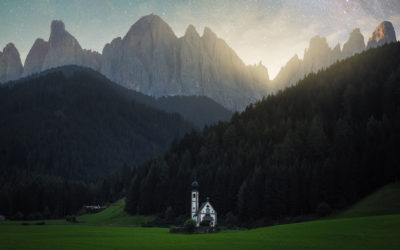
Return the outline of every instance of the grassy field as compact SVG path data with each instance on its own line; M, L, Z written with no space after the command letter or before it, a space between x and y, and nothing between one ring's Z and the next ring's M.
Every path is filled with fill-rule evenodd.
M124 211L125 201L126 200L122 199L121 200L113 204L105 210L98 213L92 214L87 214L79 217L76 219L80 222L92 225L116 225L135 226L139 226L152 220L154 220L154 216L130 216Z
M363 199L348 209L338 214L333 217L340 218L353 217L366 216L377 215L396 214L400 214L400 183L392 183L381 188L375 192L368 196Z
M46 225L35 225L35 221L25 222L31 225L21 225L22 222L12 222L8 221L0 223L0 249L142 249L283 249L395 249L400 249L400 184L391 184L380 189L345 211L329 219L268 227L245 231L223 232L212 234L191 235L177 234L170 234L166 228L142 228L138 226L155 218L151 216L129 216L123 210L125 204L123 200L118 201L102 212L94 214L89 214L78 217L79 224L71 224L63 220L46 221ZM389 214L387 215L371 216L377 214Z
M126 200L122 199L111 205L106 209L98 213L88 214L77 217L77 220L81 226L81 224L90 225L115 226L125 226L138 227L150 221L154 220L155 216L130 216L124 211L125 201ZM69 223L64 219L59 219L57 220L47 220L25 221L6 221L1 223L0 225L20 225L24 223L27 224L33 225L37 223L43 222L47 225L76 225Z
M73 225L55 225L33 226L9 225L0 225L0 249L140 249L399 249L400 243L400 215L387 215L383 216L375 216L354 218L334 219L267 227L248 231L228 232L223 232L215 234L190 235L176 234L170 234L166 228L146 228L115 226Z

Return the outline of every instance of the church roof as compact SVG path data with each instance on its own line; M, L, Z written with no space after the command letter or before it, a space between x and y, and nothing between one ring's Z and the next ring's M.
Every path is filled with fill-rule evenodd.
M197 189L199 186L198 182L195 180L192 182L192 189Z
M200 212L208 203L211 207L212 208L213 208L214 212L217 213L217 211L215 210L209 201L208 199L207 201L202 203L198 211Z

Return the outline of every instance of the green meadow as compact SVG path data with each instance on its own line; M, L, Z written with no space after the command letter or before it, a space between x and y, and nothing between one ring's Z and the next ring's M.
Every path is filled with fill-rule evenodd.
M366 197L348 209L338 214L336 217L340 218L349 217L355 217L376 215L395 214L400 214L400 183L392 183L381 188L377 190L377 191Z
M268 227L245 231L227 232L212 234L187 235L181 234L170 234L166 228L147 228L119 226L69 225L52 225L36 226L6 225L0 226L0 249L7 249L399 249L400 243L400 215L386 215L384 216L377 216L324 220Z
M154 220L154 216L130 216L124 211L125 201L126 200L122 199L117 202L111 205L106 209L98 213L92 214L88 214L77 217L78 221L86 224L95 225L106 225L111 226L109 225L130 226L140 226L150 221Z
M400 206L397 207L399 198L400 184L392 184L382 188L348 209L328 219L300 223L281 225L241 231L225 231L213 234L171 234L167 228L149 228L139 227L140 224L150 221L154 217L130 216L123 211L124 200L119 201L100 213L83 215L78 218L79 224L69 224L62 220L46 221L46 225L33 225L37 222L25 222L31 225L23 225L19 222L7 222L0 223L0 249L159 249L283 249L400 249Z

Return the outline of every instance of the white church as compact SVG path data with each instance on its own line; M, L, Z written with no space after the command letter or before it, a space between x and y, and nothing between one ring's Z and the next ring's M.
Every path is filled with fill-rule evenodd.
M210 202L208 196L206 202L203 202L199 209L199 190L198 192L199 185L197 181L196 180L192 182L191 203L191 215L193 220L196 221L196 226L199 227L202 222L205 223L209 223L210 226L214 228L217 223L217 212L212 206Z

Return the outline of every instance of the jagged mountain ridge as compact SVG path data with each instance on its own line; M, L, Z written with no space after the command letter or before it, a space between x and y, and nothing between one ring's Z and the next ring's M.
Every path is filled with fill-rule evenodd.
M248 104L257 100L268 93L267 85L269 81L268 72L265 67L260 71L251 66L246 66L233 50L209 28L205 28L201 37L191 24L183 37L178 38L168 24L163 21L159 16L151 14L143 17L133 24L125 36L113 39L111 43L106 44L101 54L83 49L75 38L66 31L64 23L57 20L52 22L49 40L37 39L26 58L24 71L21 76L28 76L28 75L59 66L72 64L91 68L100 72L116 83L131 89L156 97L182 95L190 95L207 96L231 110L242 110Z
M192 25L188 27L183 37L178 38L169 26L159 16L149 15L142 18L131 27L125 37L114 39L111 43L106 45L103 51L103 61L101 72L111 79L127 87L156 97L176 95L203 95L211 98L231 110L241 110L249 103L258 99L267 93L267 82L258 82L261 76L256 72L250 70L227 44L208 28L204 28L204 32L201 37Z
M272 81L274 90L278 90L288 86L296 84L300 80L313 71L315 73L322 69L326 68L338 61L352 56L365 50L378 47L388 43L396 42L396 36L392 23L385 21L380 23L365 46L364 37L361 33L359 28L354 29L350 34L348 39L344 44L342 50L339 43L334 48L330 48L325 37L316 36L311 39L309 44L309 48L305 50L303 60L299 59L297 55L290 59L286 65L282 67L276 78Z
M270 81L267 69L261 64L247 67L232 49L210 29L206 27L202 36L198 33L193 25L189 25L184 35L178 38L169 25L162 20L159 16L151 14L143 17L133 24L125 36L116 38L104 46L102 54L81 48L78 41L69 33L65 29L65 25L60 21L53 21L51 25L51 34L48 42L40 38L36 40L26 59L23 72L18 65L19 53L13 53L12 59L0 59L0 82L17 79L20 75L25 76L51 68L71 64L88 67L100 72L116 83L131 89L156 97L182 95L189 95L207 96L231 110L242 110L246 105L259 99L271 92L292 85L309 73L328 67L335 62L351 56L364 50L397 40L392 23L385 21L379 25L370 38L367 47L359 29L354 29L342 50L340 44L331 49L327 43L325 38L316 36L311 39L309 48L305 50L303 60L295 56L284 66L274 80ZM9 65L17 65L11 71Z
M15 46L12 43L8 43L5 47L2 52L0 50L0 83L6 81L18 79L21 75L23 71L23 67L21 62L19 53Z
M387 43L388 43L396 42L396 36L394 28L391 22L385 21L381 23L380 23L373 33L370 39L368 40L367 49L374 48L381 46Z

